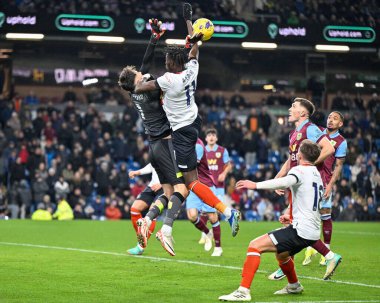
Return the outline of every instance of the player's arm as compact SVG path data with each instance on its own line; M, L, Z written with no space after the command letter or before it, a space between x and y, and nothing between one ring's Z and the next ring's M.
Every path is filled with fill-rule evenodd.
M333 187L337 180L340 178L343 167L344 161L345 163L345 158L338 158L337 160L336 158L335 166L332 177L329 183L326 187L324 194L324 198L327 199L330 195Z
M228 174L228 173L232 171L232 167L233 167L231 162L229 156L227 149L224 149L223 157L223 161L225 165L224 166L223 172L218 176L218 182L224 182L226 177Z
M326 159L326 158L334 153L334 148L330 142L327 138L328 137L323 137L318 143L318 144L321 148L321 152L320 155L314 164L317 165L323 163Z
M149 23L151 27L151 32L152 32L150 40L143 58L142 64L140 68L140 72L145 75L149 70L154 57L154 52L158 41L165 31L161 28L162 22L157 19L149 19Z
M155 90L160 89L160 87L157 82L157 80L149 80L148 82L146 77L143 77L140 81L136 83L135 89L135 93L142 93Z
M280 170L275 177L275 179L280 178L286 176L288 172L290 169L290 155L287 160L282 166Z
M188 56L189 60L194 58L198 60L199 54L199 47L197 42L201 40L202 36L202 34L198 34L194 36L193 37L192 16L192 8L191 4L187 3L183 3L183 17L185 20L188 32L188 36L186 38L186 46L188 49L192 43L192 46Z
M267 181L257 182L258 183L248 180L241 180L237 182L236 187L238 189L245 189L243 188L255 190L256 189L260 190L261 189L267 190L272 189L272 190L289 188L290 187L298 183L299 182L299 178L294 174L288 174L287 176L280 178L268 180Z
M149 163L144 167L138 170L134 171L130 171L129 173L129 177L132 178L136 177L137 176L142 175L151 174L153 171L151 163Z
M322 131L315 125L311 125L307 128L306 133L307 139L308 139L318 144L321 148L321 152L319 157L315 162L314 164L317 165L321 163L323 163L326 158L334 153L334 148L328 139Z

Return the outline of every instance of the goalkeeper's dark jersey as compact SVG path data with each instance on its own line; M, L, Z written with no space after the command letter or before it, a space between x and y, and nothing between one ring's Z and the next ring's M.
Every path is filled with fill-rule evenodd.
M131 98L133 102L135 107L139 114L143 122L146 134L148 134L151 140L154 140L162 138L170 134L170 125L165 113L162 107L161 102L161 91L162 90L158 89L153 91L140 94L131 93ZM151 76L149 80L153 80L155 79Z

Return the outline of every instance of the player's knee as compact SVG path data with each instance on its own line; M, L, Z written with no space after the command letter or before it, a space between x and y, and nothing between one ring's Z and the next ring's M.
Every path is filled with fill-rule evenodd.
M179 193L186 199L189 194L189 190L187 188L185 184L176 184L178 185L174 185L174 191Z
M210 219L211 224L214 224L218 222L219 220L218 221L218 217L217 213L209 213L208 215L209 221Z
M187 216L189 220L193 223L195 223L197 221L198 217L198 213L196 209L188 209L187 212Z

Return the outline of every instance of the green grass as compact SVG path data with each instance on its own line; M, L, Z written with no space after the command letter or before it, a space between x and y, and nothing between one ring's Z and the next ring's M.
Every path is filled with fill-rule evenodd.
M197 242L200 235L189 222L179 221L175 223L174 235L176 240L176 257L170 257L155 239L151 240L143 258L126 256L125 251L136 244L134 231L129 221L107 222L85 221L57 222L36 222L26 221L0 221L0 302L191 302L217 302L218 296L228 293L236 289L240 281L241 268L245 258L246 249L250 240L279 226L277 223L242 223L241 230L236 238L231 238L228 224L222 223L222 244L225 254L220 258L213 258ZM325 268L318 265L319 257L315 258L310 266L301 266L303 252L296 257L296 268L305 289L303 295L282 297L274 296L273 292L283 287L286 281L269 281L265 276L277 268L276 262L273 254L263 254L261 264L252 286L252 301L261 302L364 300L380 300L380 223L334 223L333 249L343 255L343 262L337 270L333 278L337 283L311 279L306 277L322 278ZM21 243L108 252L116 254L106 254L73 250L9 245L3 242ZM185 260L218 265L222 267L214 267L186 262L169 262L165 260L176 261ZM362 285L340 283L339 281L366 284Z

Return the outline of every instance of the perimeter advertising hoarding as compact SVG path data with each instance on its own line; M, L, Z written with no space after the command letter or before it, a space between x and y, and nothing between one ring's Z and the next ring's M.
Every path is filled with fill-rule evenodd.
M327 25L301 25L292 25L280 24L272 22L266 23L257 22L251 23L240 20L211 20L214 22L215 32L211 42L239 42L243 41L266 42L272 42L286 44L314 45L319 43L330 44L379 45L379 39L376 34L378 29L365 26L343 26L331 24ZM89 34L110 35L122 36L127 39L148 39L150 32L149 19L144 17L135 17L131 16L115 17L104 15L85 15L63 14L56 15L28 14L9 14L0 11L0 32L4 33L9 32L42 33L46 35L79 36L85 36ZM165 38L185 38L187 31L183 19L162 21L166 29Z

